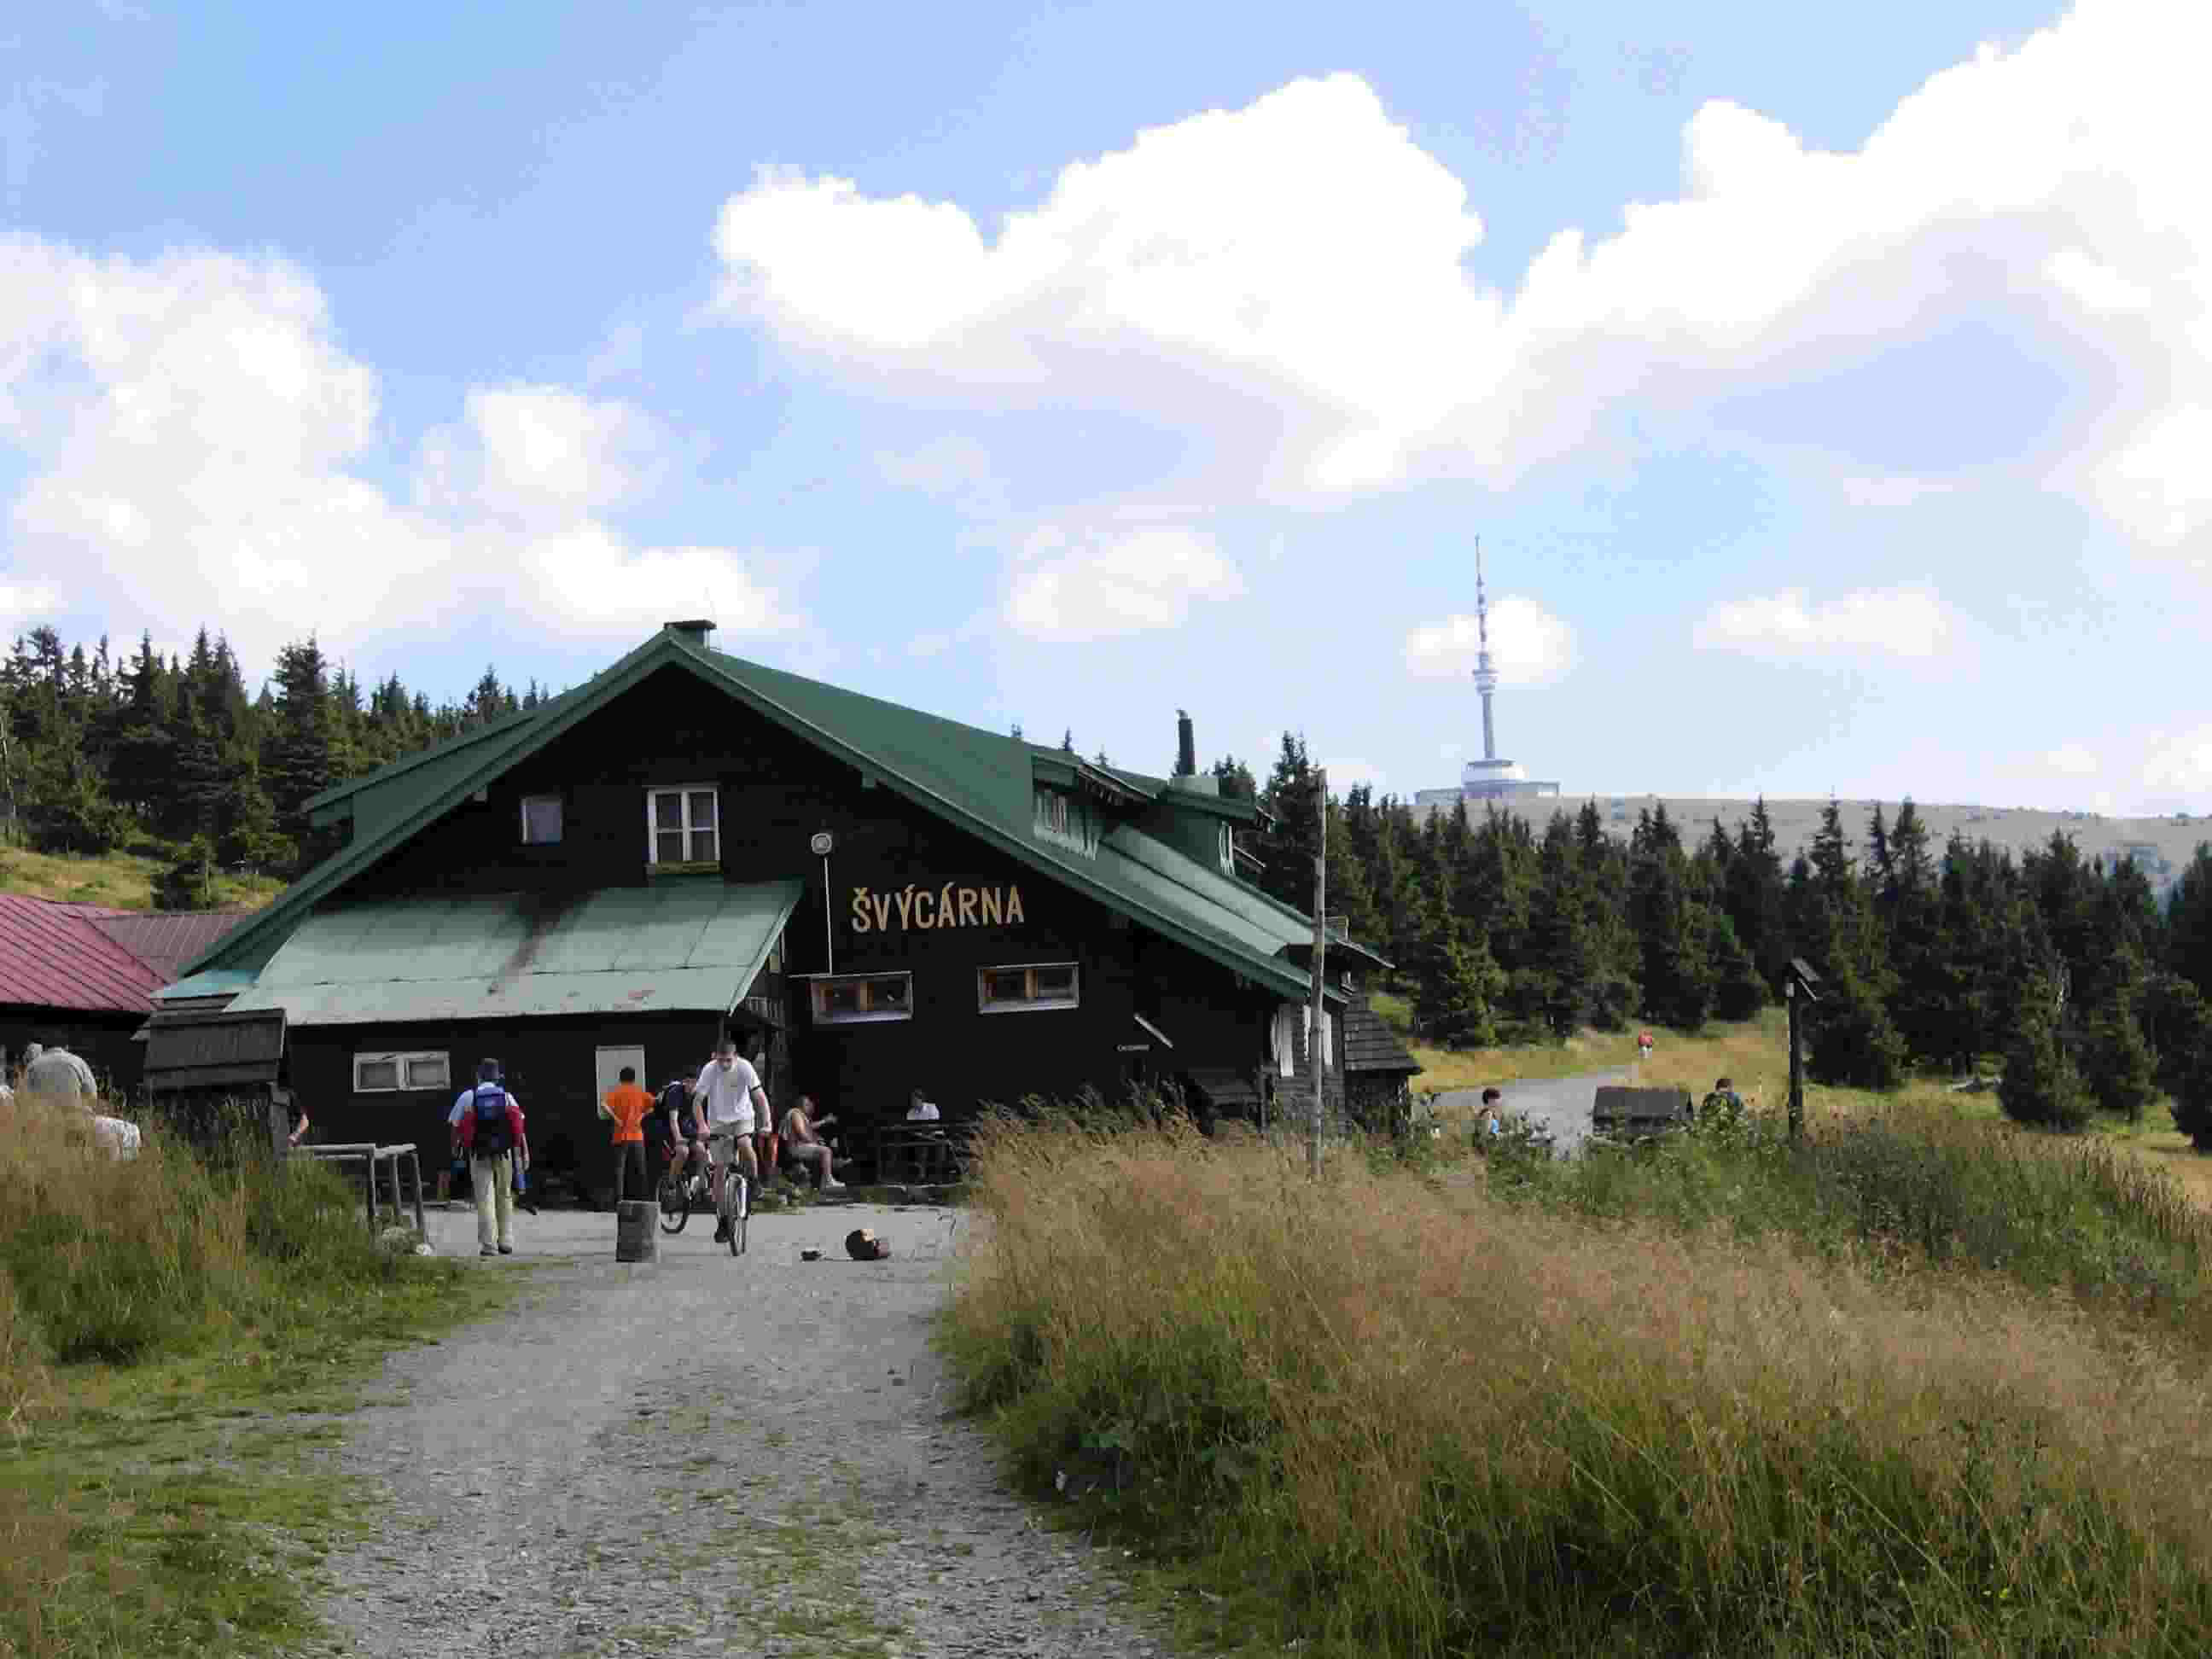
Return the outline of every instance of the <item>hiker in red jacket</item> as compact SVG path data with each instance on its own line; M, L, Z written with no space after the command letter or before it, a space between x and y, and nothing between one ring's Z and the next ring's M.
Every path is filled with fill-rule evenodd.
M468 1157L477 1215L480 1255L513 1255L513 1170L529 1168L529 1152L524 1115L517 1099L502 1086L500 1063L489 1057L479 1063L477 1084L458 1097L451 1120L455 1148Z

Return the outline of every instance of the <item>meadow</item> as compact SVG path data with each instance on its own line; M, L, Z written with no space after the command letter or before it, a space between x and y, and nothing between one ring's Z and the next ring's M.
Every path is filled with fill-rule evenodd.
M368 1235L355 1191L329 1173L256 1156L234 1139L198 1153L149 1122L140 1156L119 1161L94 1145L73 1105L21 1097L0 1104L0 1656L138 1655L263 1652L310 1634L316 1563L359 1512L313 1463L376 1355L484 1310L498 1294L494 1276L462 1273L450 1262L381 1251Z
M23 848L0 846L0 891L46 899L91 903L118 909L141 910L154 908L154 892L169 860L150 854L118 851L95 856L38 853ZM194 908L254 909L266 905L284 886L276 878L217 870L212 873L202 901Z
M1293 1149L1166 1127L1001 1121L984 1134L972 1176L982 1221L943 1334L971 1406L996 1429L1022 1484L1137 1553L1142 1584L1200 1646L1312 1655L2177 1655L2212 1650L2212 1452L2201 1436L2212 1350L2203 1284L2212 1222L2179 1184L2119 1138L2028 1135L1934 1083L1880 1098L1816 1091L1801 1142L1782 1132L1782 1045L1759 1023L1689 1040L1665 1032L1644 1077L1704 1091L1725 1069L1763 1108L1660 1145L1556 1163L1523 1144L1479 1158L1456 1124L1439 1140L1343 1149L1313 1183ZM1633 1033L1590 1039L1563 1072L1633 1060ZM1527 1074L1510 1053L1472 1058L1481 1081Z

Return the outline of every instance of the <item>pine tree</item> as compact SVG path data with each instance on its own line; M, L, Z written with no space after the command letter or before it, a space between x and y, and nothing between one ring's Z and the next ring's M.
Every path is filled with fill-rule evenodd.
M275 729L268 744L263 772L276 810L278 830L304 848L309 845L311 829L307 820L306 802L335 781L333 714L328 697L325 661L313 635L305 641L285 647L279 653Z
M2005 1114L2016 1121L2071 1132L2087 1127L2091 1103L2074 1063L2060 1038L2060 983L2054 969L2039 965L2031 970L2017 1000L2011 1020L2011 1035L2004 1052L2004 1073L1999 1087L1999 1102Z
M2102 998L2086 1020L2082 1062L2088 1090L2101 1110L2124 1115L2130 1123L2140 1123L2145 1106L2158 1091L2155 1059L2140 1020L2148 972L2140 949L2131 942L2123 945L2106 972Z
M2212 843L2199 843L2188 864L2184 866L2169 894L2166 915L2166 965L2192 984L2201 995L2212 1001Z
M2172 1121L2198 1152L2212 1152L2212 1010L2191 981L2178 974L2159 969L2148 976L2144 1000L2144 1026L2157 1058L2156 1084L2170 1097Z
M1876 917L1851 860L1838 804L1832 799L1825 810L1802 881L1793 870L1792 898L1801 917L1798 925L1825 981L1813 1012L1807 1060L1808 1073L1819 1081L1886 1091L1903 1081L1906 1060L1905 1044L1890 1018L1887 1004L1895 982Z
M1425 908L1417 963L1414 1015L1419 1027L1431 1041L1455 1047L1484 1047L1496 1040L1495 1009L1505 987L1505 977L1480 935L1470 933L1443 902L1432 897Z

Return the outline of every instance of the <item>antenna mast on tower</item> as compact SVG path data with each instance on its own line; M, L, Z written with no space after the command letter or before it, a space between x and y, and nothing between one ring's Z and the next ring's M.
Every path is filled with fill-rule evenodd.
M1474 675L1482 703L1484 761L1496 761L1492 705L1492 697L1498 681L1487 642L1487 607L1480 542L1477 537L1479 653L1478 665Z

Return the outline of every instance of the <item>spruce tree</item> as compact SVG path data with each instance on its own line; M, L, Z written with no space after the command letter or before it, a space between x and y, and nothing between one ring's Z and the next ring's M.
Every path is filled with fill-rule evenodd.
M2039 965L2031 969L2016 1000L2010 1023L2010 1035L2004 1051L2004 1073L1999 1086L1999 1102L2006 1115L2019 1122L2070 1132L2085 1127L2089 1119L2090 1099L2079 1074L2060 1037L2060 981L2055 969Z
M1480 935L1467 930L1441 899L1432 896L1426 906L1416 964L1415 1019L1431 1041L1454 1047L1483 1047L1496 1041L1495 1011L1505 988L1505 977Z
M264 771L281 832L305 847L309 836L305 802L335 782L333 712L328 697L326 664L313 635L287 647L279 652L275 729L267 749Z
M2157 1093L2156 1060L2140 1021L2147 971L2139 947L2131 942L2123 945L2106 973L2100 1000L2085 1022L2082 1065L2087 1088L2100 1109L2124 1115L2130 1123L2140 1123L2146 1104Z

